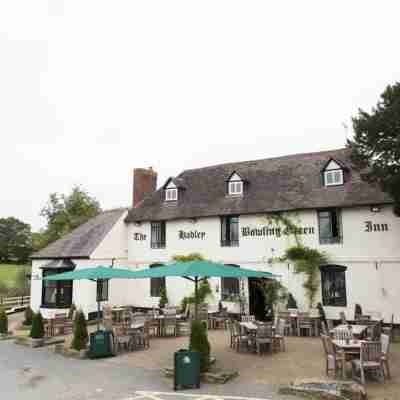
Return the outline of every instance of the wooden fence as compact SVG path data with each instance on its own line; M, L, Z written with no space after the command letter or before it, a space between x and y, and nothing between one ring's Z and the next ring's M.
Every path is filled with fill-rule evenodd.
M19 296L17 297L1 297L0 300L0 306L3 306L6 310L18 308L23 308L27 307L30 303L30 296Z

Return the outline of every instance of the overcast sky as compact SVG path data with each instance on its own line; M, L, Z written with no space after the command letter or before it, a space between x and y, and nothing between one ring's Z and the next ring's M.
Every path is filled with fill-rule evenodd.
M39 229L45 222L38 214L52 192L68 193L74 184L80 184L99 200L103 208L131 205L132 168L153 166L159 173L159 186L167 177L177 175L181 170L224 162L246 160L303 152L326 150L344 146L346 133L342 123L348 124L358 108L371 109L387 84L400 80L399 24L400 6L398 1L282 1L229 1L73 0L1 0L0 5L0 127L1 140L0 171L1 176L0 217L15 216Z

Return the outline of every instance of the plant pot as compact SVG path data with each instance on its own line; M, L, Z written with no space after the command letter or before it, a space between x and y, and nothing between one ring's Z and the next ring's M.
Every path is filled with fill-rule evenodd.
M44 344L44 338L31 338L31 344L32 348L42 347Z
M83 349L79 351L79 357L80 359L84 359L88 358L87 353L87 349Z

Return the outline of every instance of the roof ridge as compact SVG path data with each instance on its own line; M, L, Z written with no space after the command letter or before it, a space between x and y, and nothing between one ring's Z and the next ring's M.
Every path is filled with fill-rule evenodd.
M339 148L328 150L313 152L297 153L281 156L272 157L241 161L216 164L198 168L193 168L184 170L177 176L181 177L184 173L188 172L214 168L219 167L225 166L242 164L243 165L256 162L273 160L286 159L295 158L301 156L311 156L319 154L328 154L334 152L344 151L348 149L345 147Z

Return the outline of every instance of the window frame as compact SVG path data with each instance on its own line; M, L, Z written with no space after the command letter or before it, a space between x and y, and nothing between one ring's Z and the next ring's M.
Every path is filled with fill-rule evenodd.
M319 234L319 242L321 245L330 244L339 244L343 243L343 230L342 225L341 210L337 208L329 208L325 209L321 209L317 211L318 226ZM322 223L321 222L329 218L329 224L330 236L324 237L321 236L322 231L321 227ZM323 213L329 213L329 217L322 216ZM335 216L333 219L333 214ZM336 236L335 234L334 230L336 232Z
M326 187L335 186L342 186L344 183L344 176L343 169L339 168L337 169L333 169L325 170L324 173L324 184ZM329 183L328 180L328 176L336 177L334 176L339 172L340 174L340 180L338 181L334 181L336 180L332 179L332 183Z
M166 289L166 278L164 277L158 278L150 278L150 297L153 298L160 298L162 288ZM149 266L149 268L155 268L164 266L166 265L161 263L157 263Z
M228 194L231 196L238 196L243 195L243 181L241 180L230 180L228 183ZM238 189L239 187L239 190L235 190ZM232 189L233 187L233 191Z
M231 215L229 216L224 216L220 217L221 222L220 235L220 239L221 247L239 247L239 215ZM231 228L235 226L236 232ZM237 236L233 239L232 236Z
M42 285L41 308L50 308L63 309L70 308L73 302L73 280L69 280L53 281L42 280ZM55 274L72 271L72 269L66 268L60 269L56 269L51 268L47 269L42 269L42 277L44 277ZM46 290L50 286L45 286L49 284L55 285L55 302L49 302L45 300ZM61 291L67 289L71 292L69 293L68 297L64 295L64 296L61 295ZM69 301L61 302L62 299L68 298L69 296Z
M166 246L166 222L164 221L152 221L150 226L151 234L150 241L150 245L151 249L164 249ZM156 227L159 226L159 228ZM156 237L159 236L158 238Z
M176 188L166 188L165 191L165 196L164 200L167 202L178 201L178 189Z
M240 279L238 278L226 277L221 277L220 285L221 291L221 301L229 301L229 297L233 296L238 297L240 296ZM231 283L227 286L232 286L232 287L237 285L237 293L235 290L230 292L231 293L224 293L224 285L229 282ZM226 265L237 268L240 268L240 266L235 264L226 264Z
M332 307L347 307L347 296L346 273L347 267L338 265L325 265L320 267L321 279L321 291L322 305ZM342 283L339 288L334 292L340 295L335 297L329 295L328 292L331 288L327 288L328 282L334 282L336 287L338 282Z

